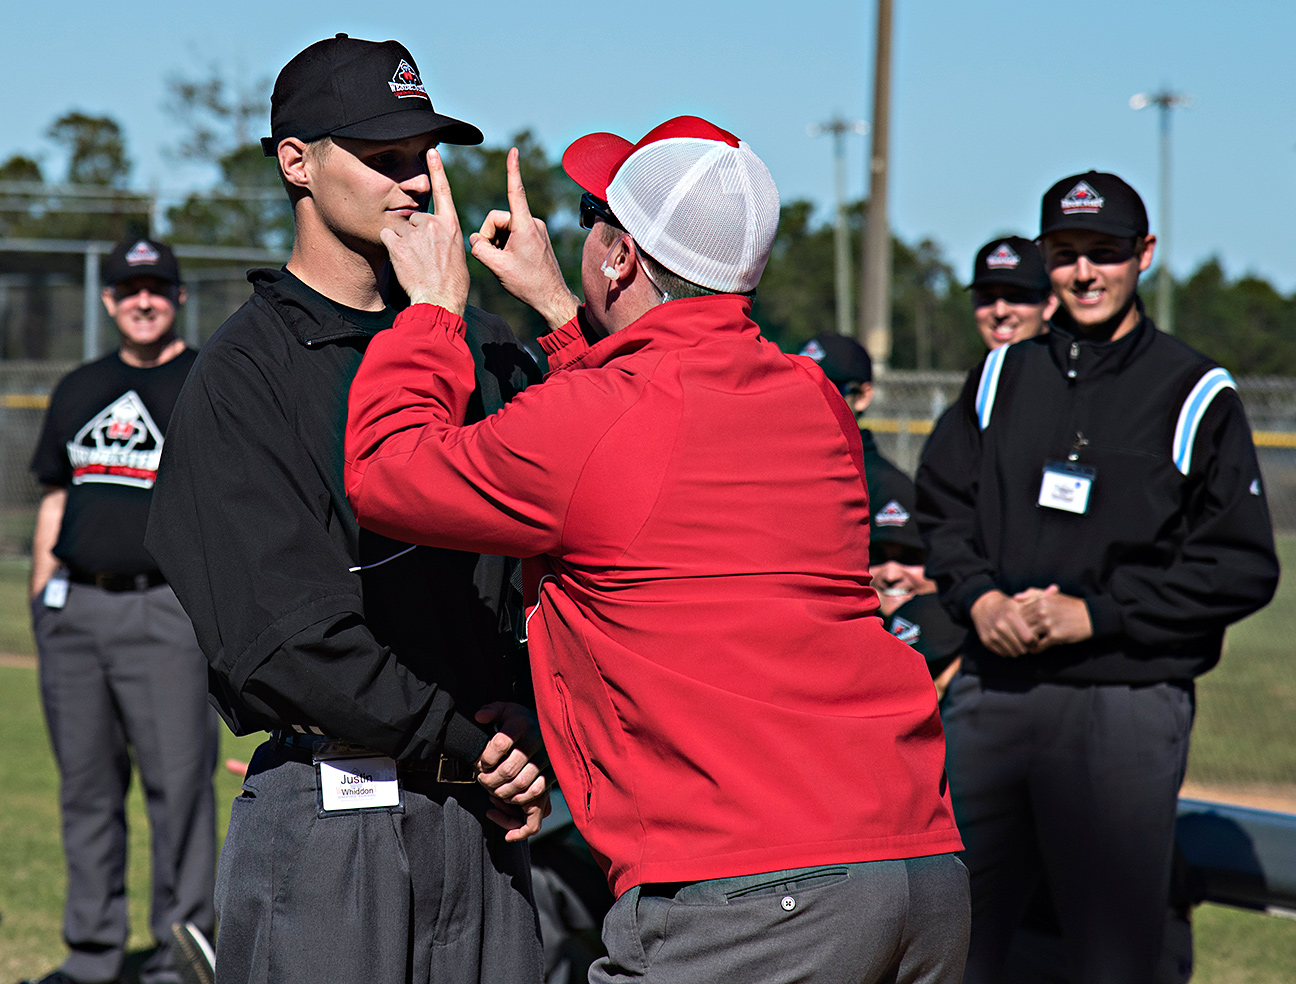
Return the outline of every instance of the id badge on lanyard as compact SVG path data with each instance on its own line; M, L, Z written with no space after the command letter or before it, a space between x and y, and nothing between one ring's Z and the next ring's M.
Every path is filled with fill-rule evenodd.
M1072 461L1045 462L1037 506L1059 510L1081 515L1086 514L1096 474L1095 468L1078 464Z
M338 741L328 741L316 747L312 756L316 767L319 816L381 808L403 813L403 800L395 760L364 747Z
M55 610L64 608L67 601L69 589L69 574L65 568L59 568L49 580L44 590L42 601L46 608Z

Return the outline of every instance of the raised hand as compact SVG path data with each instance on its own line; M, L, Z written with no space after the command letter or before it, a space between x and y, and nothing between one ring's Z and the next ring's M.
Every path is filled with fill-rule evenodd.
M513 147L506 157L508 211L492 210L486 217L480 231L471 235L469 239L471 253L495 275L508 292L538 312L551 328L557 328L576 315L578 300L565 284L544 222L531 215L520 172L519 151Z
M399 230L381 229L380 236L390 255L393 271L412 303L436 304L462 318L468 297L469 278L461 230L443 163L437 151L431 148L427 153L433 213L414 213Z

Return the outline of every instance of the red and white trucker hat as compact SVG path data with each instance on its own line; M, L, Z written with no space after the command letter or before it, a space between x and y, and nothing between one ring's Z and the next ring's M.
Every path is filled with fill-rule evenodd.
M605 200L621 225L651 257L682 278L715 291L741 293L756 288L771 252L779 217L779 195L768 169L744 141L699 117L681 116L660 124L635 144L611 133L593 133L577 140L563 153L563 169L585 190Z

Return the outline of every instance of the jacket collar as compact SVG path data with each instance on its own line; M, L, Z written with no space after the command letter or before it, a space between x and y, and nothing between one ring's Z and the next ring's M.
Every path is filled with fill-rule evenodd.
M1140 317L1132 331L1119 339L1108 341L1095 341L1078 332L1072 320L1061 311L1050 321L1048 333L1036 337L1048 346L1054 362L1063 373L1075 367L1080 378L1119 372L1136 359L1153 343L1158 332L1151 318L1147 316L1142 300L1136 294L1135 303ZM1073 357L1073 344L1077 354Z
M601 367L616 359L637 351L661 348L672 350L704 344L722 336L759 335L759 328L750 318L751 296L732 294L717 294L669 301L651 309L624 329L602 338L585 348L579 345L571 357L559 362L552 371ZM555 353L561 361L565 353L561 350Z
M370 338L369 334L348 322L332 308L324 305L307 305L296 292L284 286L290 275L285 269L257 269L248 272L248 279L257 294L271 307L298 342L308 347L339 341Z

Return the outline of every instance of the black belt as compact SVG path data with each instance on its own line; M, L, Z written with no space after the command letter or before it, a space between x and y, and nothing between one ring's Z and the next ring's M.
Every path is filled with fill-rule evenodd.
M477 784L472 767L456 759L441 755L435 765L423 766L402 764L398 766L400 773L415 773L432 776L435 782L447 784ZM302 761L307 761L303 753L313 754L318 745L335 739L325 735L285 730L276 730L271 733L279 748L297 752ZM374 750L375 755L383 754Z
M90 572L73 569L68 569L69 580L74 583L93 585L105 591L114 592L141 591L167 583L161 573L156 571L137 574L126 574L108 571Z

